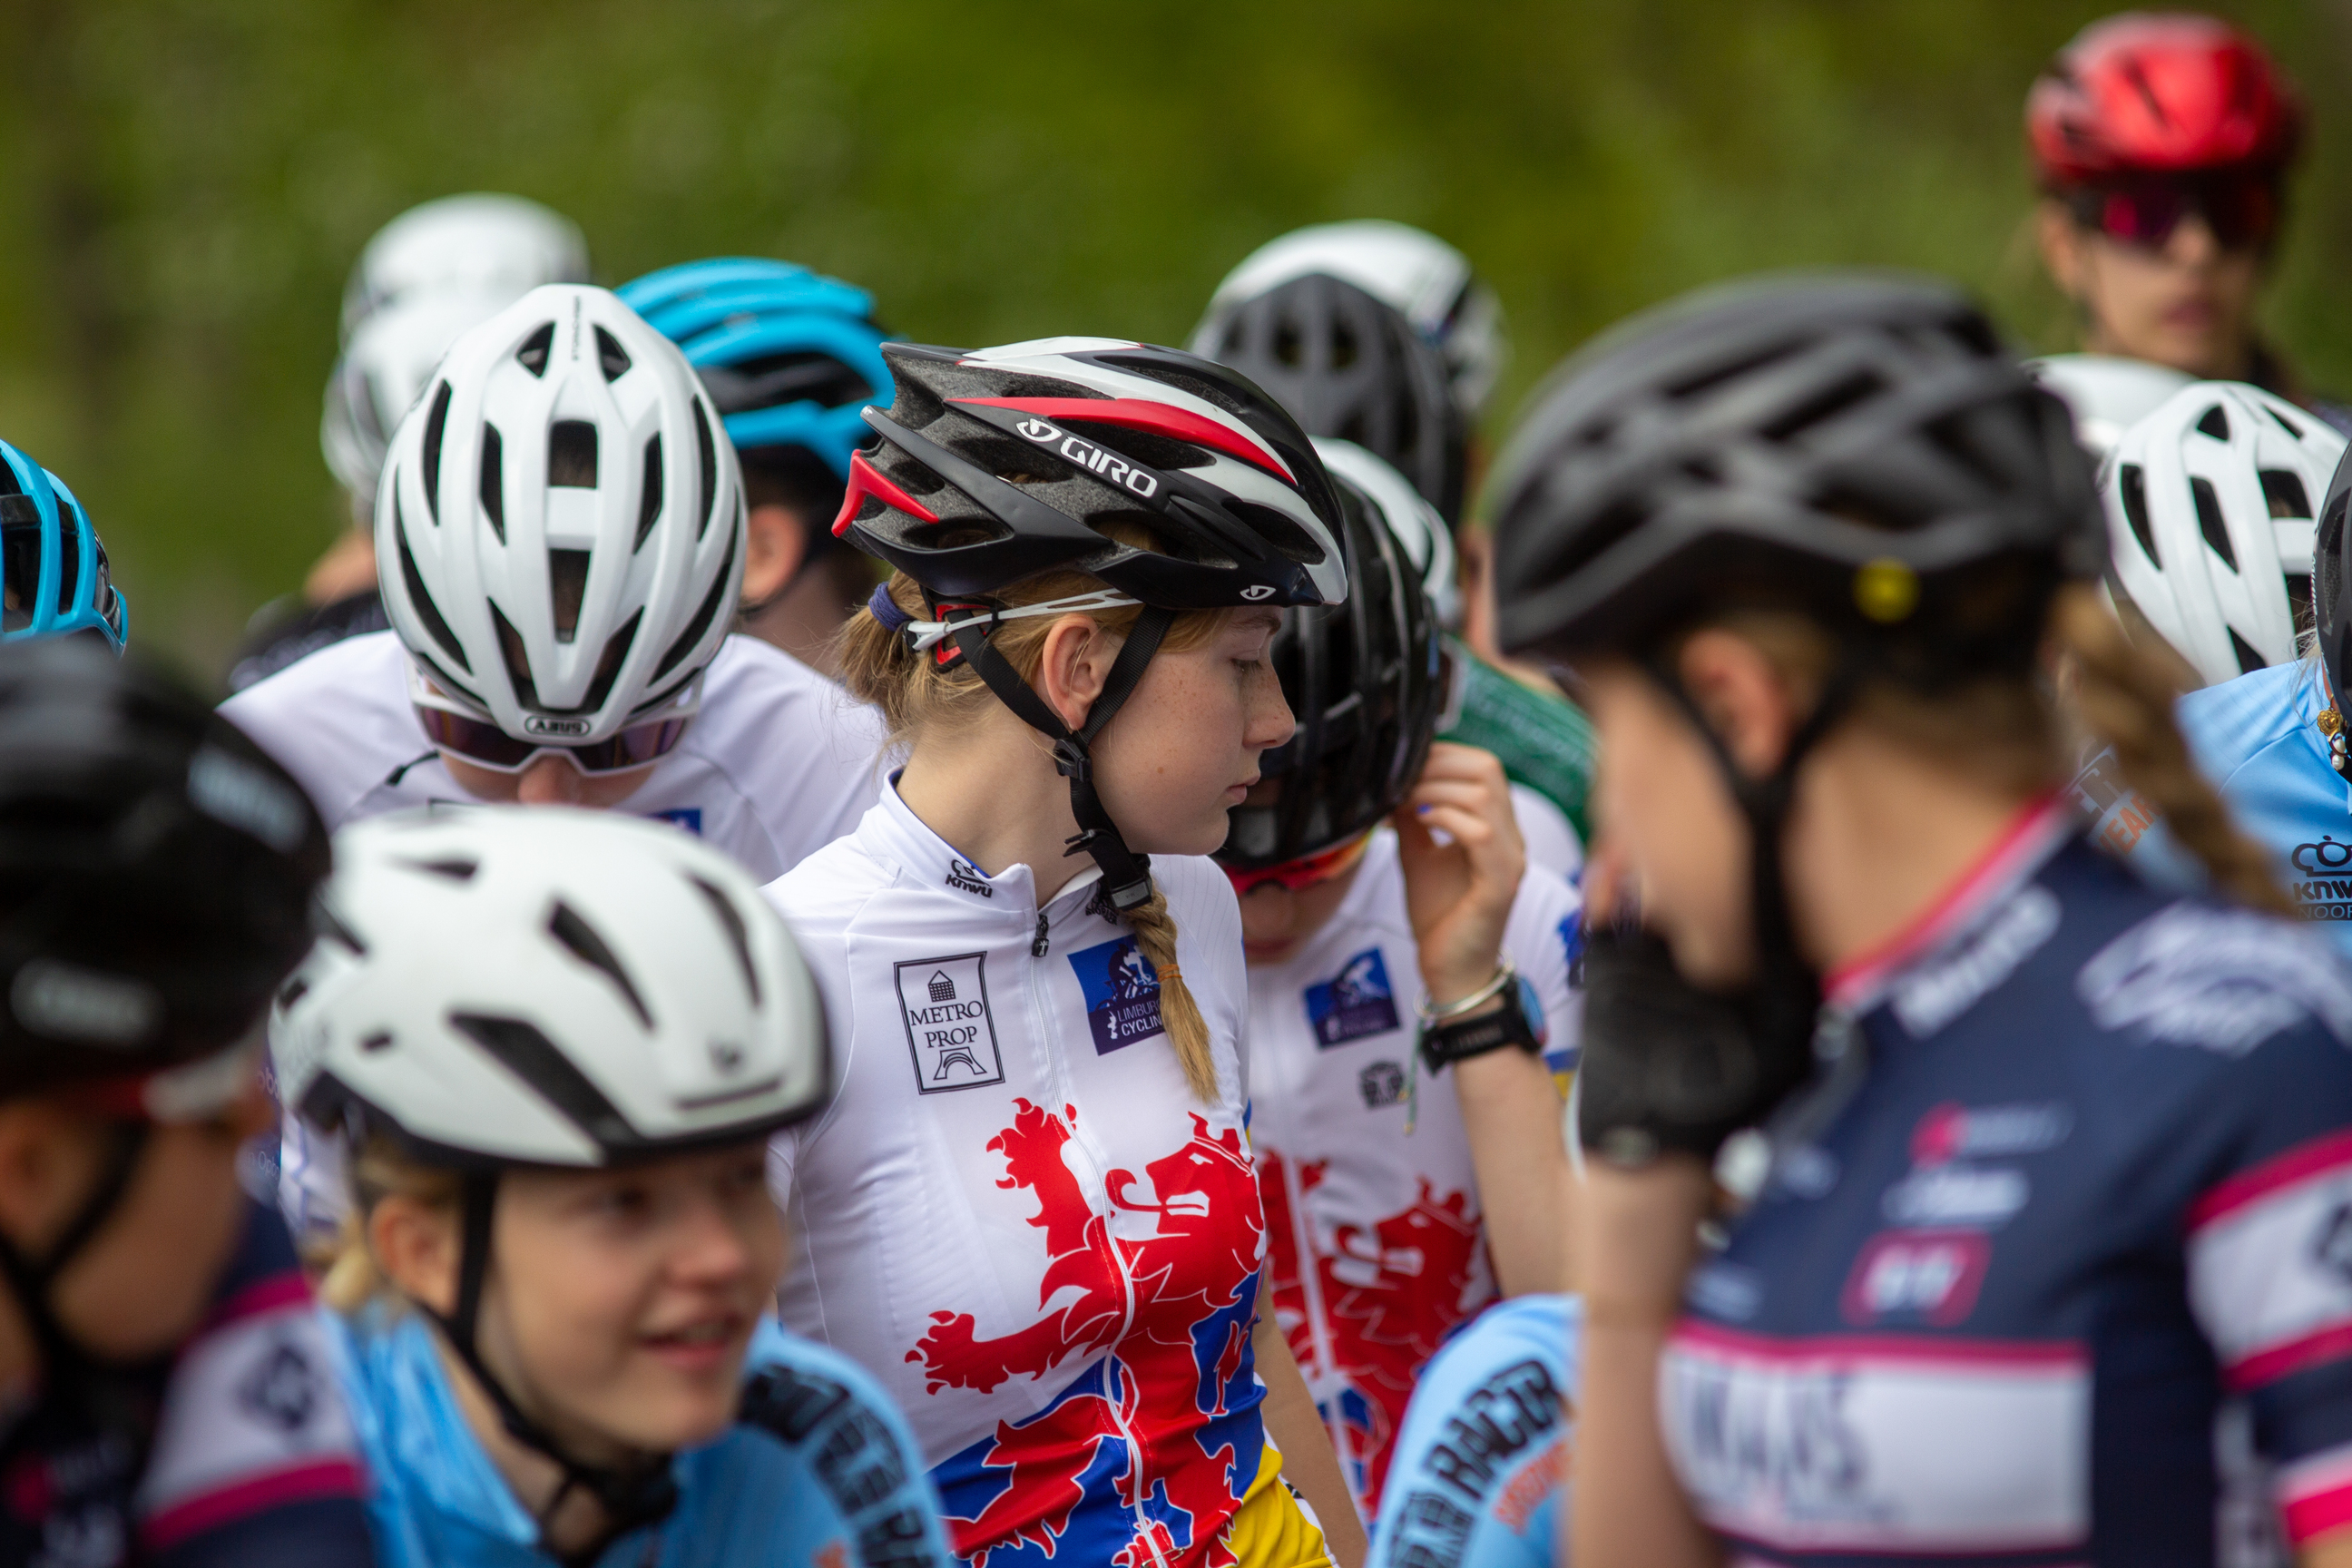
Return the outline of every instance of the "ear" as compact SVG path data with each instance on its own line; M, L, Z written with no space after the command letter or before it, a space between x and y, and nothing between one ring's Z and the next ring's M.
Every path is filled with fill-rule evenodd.
M2082 236L2071 212L2062 201L2045 196L2038 201L2035 215L2036 237L2042 260L2054 282L2068 298L2080 303L2086 290L2088 260Z
M795 509L773 501L748 509L745 570L740 591L744 604L761 605L779 594L793 579L808 552L807 522Z
M1045 637L1043 656L1034 683L1045 700L1068 728L1079 729L1106 685L1108 674L1124 639L1108 632L1089 616L1074 613L1057 617Z
M1685 644L1678 659L1680 679L1709 725L1722 739L1737 766L1752 779L1769 775L1785 753L1800 718L1795 698L1779 670L1754 644L1728 631L1712 628L1696 634Z
M46 1099L36 1097L0 1102L0 1229L21 1247L38 1247L61 1222L68 1200L79 1194L96 1158L79 1135L79 1121Z
M429 1204L400 1194L381 1198L366 1218L366 1240L381 1271L401 1293L446 1316L455 1310L457 1285L459 1241L457 1215L449 1206Z

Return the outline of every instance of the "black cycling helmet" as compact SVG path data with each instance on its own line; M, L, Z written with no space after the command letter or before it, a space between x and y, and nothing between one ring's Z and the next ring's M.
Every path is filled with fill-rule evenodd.
M2106 542L2090 465L2074 445L2064 407L2035 385L1976 307L1945 284L1895 275L1798 275L1707 289L1625 323L1558 371L1498 460L1493 489L1500 640L1515 651L1634 647L1671 623L1744 595L1798 605L1898 657L1887 672L1922 678L2021 666L2032 658L2047 598L2062 578L2090 578L2105 564Z
M76 1212L37 1256L0 1234L0 1276L31 1329L41 1360L45 1395L75 1406L102 1430L141 1446L151 1427L145 1401L126 1395L123 1367L79 1343L55 1315L52 1283L103 1227L124 1194L153 1123L214 1116L249 1089L257 1065L261 1018L273 992L310 946L311 897L330 868L329 841L309 798L278 766L197 699L83 637L0 644L0 1099L61 1091L81 1096L109 1131L100 1173Z
M934 619L917 625L879 588L868 604L877 618L944 665L962 658L1015 714L1052 739L1080 829L1070 852L1088 852L1103 869L1105 896L1123 912L1152 896L1147 859L1129 850L1095 795L1087 748L1133 690L1179 610L1338 604L1347 594L1337 492L1307 438L1278 404L1241 375L1185 353L1118 340L1061 337L971 353L898 343L883 346L896 385L890 410L864 413L881 443L851 458L848 489L833 531L919 584ZM1005 616L1142 604L1084 727L1072 731L987 640ZM1009 608L992 595L1022 582L1064 570L1091 574L1108 594ZM1154 548L1121 542L1109 529L1148 529Z
M1813 274L1708 289L1630 321L1561 367L1505 452L1494 488L1501 640L1507 648L1558 656L1612 649L1638 658L1707 742L1749 828L1757 978L1738 1000L1758 1059L1756 1106L1776 1103L1808 1073L1820 983L1797 946L1780 853L1798 766L1869 679L1890 679L1924 688L2031 669L2052 598L2063 580L2094 577L2105 562L2105 531L2090 470L2063 406L2032 382L1975 306L1942 283L1892 276ZM1843 649L1820 698L1767 777L1743 771L1683 686L1664 641L1706 613L1744 605L1801 609L1832 631Z
M25 1095L79 1079L120 1079L172 1068L217 1052L251 1036L278 984L309 949L310 897L331 865L327 837L308 797L276 763L199 700L139 667L72 639L0 646L0 1096Z
M2352 575L2352 534L2347 528L2347 510L2352 508L2352 449L2335 469L2320 509L2314 550L2313 613L2322 660L2327 676L2333 706L2339 715L2347 710L2347 675L2352 675L2352 602L2347 602L2346 584ZM2331 738L2331 759L2340 773L2352 767L2341 726Z
M1250 377L1283 403L1310 435L1346 439L1370 450L1399 469L1454 528L1461 522L1467 461L1467 430L1441 351L1420 334L1402 313L1353 284L1319 271L1290 279L1203 321L1194 336L1196 349Z
M1291 608L1268 652L1297 725L1291 741L1261 754L1261 779L1279 788L1231 811L1229 838L1215 858L1230 869L1247 872L1281 865L1334 847L1377 826L1402 803L1421 773L1445 703L1446 687L1438 622L1413 562L1373 494L1334 472L1343 503L1341 541L1351 589L1342 605Z

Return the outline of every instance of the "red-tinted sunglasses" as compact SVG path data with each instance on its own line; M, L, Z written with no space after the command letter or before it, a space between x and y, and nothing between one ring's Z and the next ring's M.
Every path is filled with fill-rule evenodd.
M2069 200L2077 221L2121 243L2151 248L2161 247L2192 211L2203 217L2221 246L2231 251L2262 247L2274 236L2281 213L2276 184L2268 177L2235 174L2219 176L2154 178L2086 188L2074 194Z
M675 750L691 721L691 716L658 719L625 729L604 741L574 745L554 744L510 736L493 722L419 703L414 708L420 723L435 747L496 772L518 772L541 752L559 752L568 757L584 774L613 773L646 765Z
M1273 867L1244 870L1226 867L1226 873L1237 895L1244 897L1257 888L1274 882L1294 892L1328 880L1349 870L1361 857L1370 843L1372 829L1331 848Z

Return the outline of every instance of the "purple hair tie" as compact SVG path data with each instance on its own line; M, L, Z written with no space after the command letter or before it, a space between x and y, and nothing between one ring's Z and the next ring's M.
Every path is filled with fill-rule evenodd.
M902 632L912 621L912 616L901 608L890 595L886 584L876 585L867 602L867 609L887 629L894 633Z

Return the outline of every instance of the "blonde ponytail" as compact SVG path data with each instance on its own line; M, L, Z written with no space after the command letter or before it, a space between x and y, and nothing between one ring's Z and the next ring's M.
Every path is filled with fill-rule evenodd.
M463 1177L454 1170L423 1164L404 1157L388 1139L378 1136L364 1148L349 1152L352 1204L327 1253L316 1293L322 1303L338 1311L350 1315L376 1301L397 1301L399 1294L378 1265L367 1239L367 1226L378 1204L388 1196L398 1194L446 1212L454 1226L460 1202Z
M2052 610L2052 625L2061 648L2075 666L2074 707L2089 734L2114 752L2126 782L2160 813L2173 837L2203 865L2216 891L2245 905L2290 917L2299 917L2299 909L2275 879L2268 856L2235 826L2219 795L2196 767L2172 716L2172 689L2161 668L2133 645L2125 630L2087 587L2071 586L2062 591Z
M944 667L909 648L902 637L877 619L868 607L853 616L837 636L835 647L845 684L851 693L878 708L895 742L910 742L925 732L975 724L1003 706L964 660ZM1162 892L1156 888L1150 900L1125 915L1139 949L1159 976L1161 1021L1192 1093L1204 1103L1216 1100L1217 1083L1207 1024L1178 966L1176 925ZM1025 680L1034 681L1055 616L1038 616L1003 623L992 637L992 646ZM1090 576L1065 572L1028 581L997 596L1008 605L1044 602L1099 589L1104 584ZM1199 609L1178 616L1160 643L1160 652L1179 652L1207 644L1230 612ZM927 615L921 587L904 573L894 573L886 589L891 600L910 617ZM1141 612L1139 605L1087 612L1107 630L1124 637ZM1142 530L1106 529L1122 542L1150 547Z
M1180 971L1177 961L1177 927L1168 911L1165 893L1156 887L1149 900L1126 914L1139 948L1159 976L1160 1018L1192 1091L1203 1104L1215 1101L1217 1083L1207 1023Z

